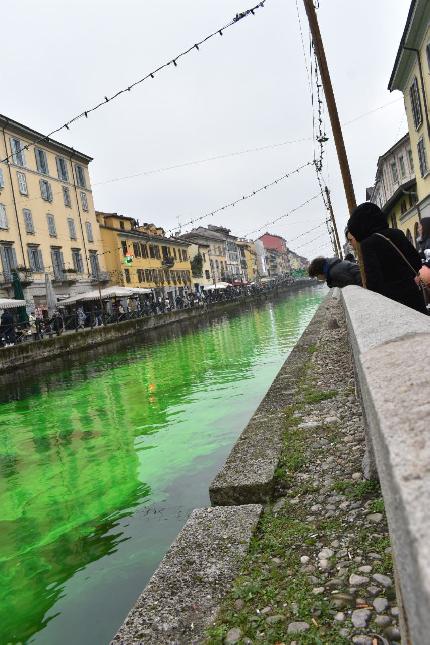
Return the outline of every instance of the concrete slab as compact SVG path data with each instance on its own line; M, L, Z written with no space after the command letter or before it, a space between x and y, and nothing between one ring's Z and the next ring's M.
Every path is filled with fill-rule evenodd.
M364 352L371 348L403 336L407 334L423 333L430 332L430 318L412 309L374 292L355 286L348 286L341 290L342 298L345 308L352 347L354 352Z
M238 507L223 507L194 510L189 519L164 558L113 640L111 645L194 645L202 642L205 630L215 618L221 601L239 571L262 510L261 505L245 505Z
M211 484L209 491L212 505L227 505L257 503L266 503L271 499L273 490L275 473L281 454L285 429L285 409L294 400L298 381L302 374L303 367L309 358L309 347L317 341L321 328L330 318L332 294L329 294L320 306L312 320L287 359L262 402L237 441L224 465Z
M411 336L372 349L361 355L362 377L362 386L365 390L366 412L382 488L396 563L402 602L405 609L410 641L415 645L429 642L430 626L430 468L430 375L426 367L430 362L430 333Z

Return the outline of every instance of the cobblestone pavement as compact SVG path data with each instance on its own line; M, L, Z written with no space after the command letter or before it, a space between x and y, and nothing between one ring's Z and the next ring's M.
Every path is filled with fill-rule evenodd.
M390 543L381 494L378 482L364 480L360 471L364 450L364 433L360 405L356 397L352 360L342 308L336 300L328 303L318 339L309 349L300 380L295 389L294 402L285 409L285 447L277 473L277 499L266 510L241 574L223 605L217 621L209 631L206 642L211 645L239 643L245 644L260 643L284 645L391 645L400 642Z

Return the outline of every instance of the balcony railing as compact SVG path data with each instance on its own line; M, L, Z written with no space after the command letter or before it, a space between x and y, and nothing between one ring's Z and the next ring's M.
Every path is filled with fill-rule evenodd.
M99 271L99 272L91 274L90 278L92 282L109 282L110 278L110 276L108 272L103 271Z
M164 257L162 261L162 266L165 267L170 268L174 266L175 261L173 257Z

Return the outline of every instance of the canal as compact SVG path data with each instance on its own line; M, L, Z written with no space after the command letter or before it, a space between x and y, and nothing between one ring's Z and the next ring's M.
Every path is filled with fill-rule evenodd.
M308 287L270 303L215 318L193 331L173 330L156 342L140 342L127 349L110 348L110 352L78 365L66 365L48 375L38 375L22 384L2 388L0 408L0 643L36 643L42 645L104 645L108 643L193 508L208 505L208 485L224 461L233 444L262 399L274 377L326 293L322 287Z

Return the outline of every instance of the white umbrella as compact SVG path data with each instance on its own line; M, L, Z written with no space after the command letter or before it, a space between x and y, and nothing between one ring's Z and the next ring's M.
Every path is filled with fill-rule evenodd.
M27 304L25 300L10 299L6 299L0 298L0 310L19 307L24 306Z
M117 286L113 287L102 289L99 294L99 290L93 290L76 295L62 301L63 305L71 304L80 301L84 301L99 300L101 295L102 299L114 298L116 297L120 298L129 297L133 295L133 290L124 287Z
M139 288L131 287L131 289L134 295L135 294L140 295L151 293L151 289L147 288Z
M221 290L231 286L231 284L226 282L221 282L211 285L204 285L204 289L207 290L216 290L220 289Z
M46 272L45 277L46 299L47 303L48 315L51 316L57 307L57 298L54 291L51 280L48 274Z

